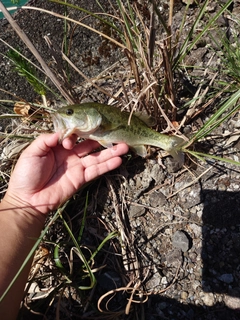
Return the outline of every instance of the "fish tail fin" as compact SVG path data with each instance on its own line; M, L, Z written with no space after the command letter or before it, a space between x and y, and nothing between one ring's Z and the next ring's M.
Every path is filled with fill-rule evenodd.
M185 141L181 138L176 136L171 136L172 140L172 144L170 149L168 150L169 154L173 157L175 161L179 163L179 164L181 167L184 163L184 154L181 150L181 148Z
M174 149L168 151L171 156L173 157L174 161L178 162L181 167L183 166L185 157L184 158L184 153L181 151L174 148Z

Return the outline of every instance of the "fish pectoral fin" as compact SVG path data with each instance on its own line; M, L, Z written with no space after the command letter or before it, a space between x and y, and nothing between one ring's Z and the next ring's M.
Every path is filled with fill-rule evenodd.
M147 155L147 151L145 146L143 145L133 145L129 147L131 147L131 149L133 149L139 156L143 157L146 157Z
M109 131L118 130L124 128L122 125L115 124L110 122L105 122L107 121L103 122L102 123L100 127L101 129L105 131Z
M98 141L103 147L108 148L110 148L114 145L112 143L104 140L98 140Z
M144 114L140 112L134 112L134 115L142 121L149 127L151 127L155 125L156 125L156 119L153 118L153 117L146 114Z

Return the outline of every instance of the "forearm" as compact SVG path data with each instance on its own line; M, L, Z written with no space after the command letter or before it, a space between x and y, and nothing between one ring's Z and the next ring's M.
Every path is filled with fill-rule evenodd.
M27 256L31 250L41 231L44 225L45 217L38 212L31 208L24 207L23 205L19 206L12 204L6 196L0 204L0 233L1 237L0 246L0 273L1 277L0 286L0 297L1 297L18 271ZM17 315L31 264L30 260L27 265L19 276L6 296L0 303L0 319L11 320L16 320Z

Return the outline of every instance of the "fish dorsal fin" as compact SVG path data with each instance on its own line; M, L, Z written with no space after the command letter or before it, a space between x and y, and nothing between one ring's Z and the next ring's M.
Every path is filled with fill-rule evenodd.
M149 127L151 127L155 125L156 124L156 120L153 117L143 113L136 111L138 112L134 112L134 115L142 121Z

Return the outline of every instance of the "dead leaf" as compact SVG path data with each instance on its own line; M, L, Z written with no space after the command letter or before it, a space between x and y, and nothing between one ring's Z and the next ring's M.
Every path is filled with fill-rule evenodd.
M227 146L233 143L234 142L236 142L240 137L240 135L231 135L233 136L229 136L231 137L227 140L226 145Z
M14 107L14 111L15 113L24 117L29 117L30 113L29 113L31 108L30 104L23 102L19 102L15 103Z

